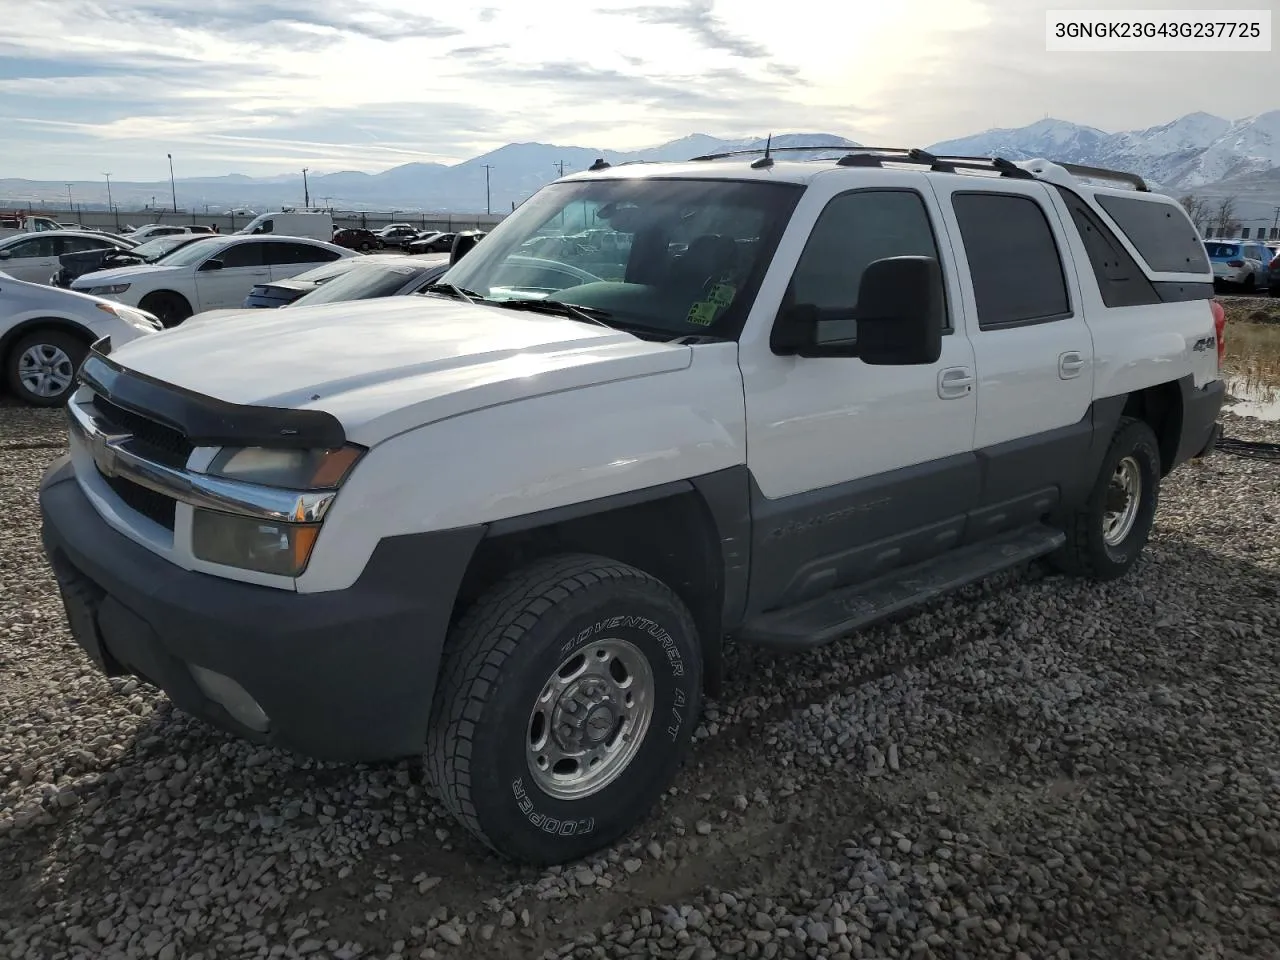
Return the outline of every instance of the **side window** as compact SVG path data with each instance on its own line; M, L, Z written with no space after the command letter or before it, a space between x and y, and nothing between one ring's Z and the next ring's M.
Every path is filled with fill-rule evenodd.
M113 247L114 245L105 240L100 241L84 237L63 237L62 240L64 253L76 253Z
M993 329L1061 319L1071 314L1061 255L1042 206L1031 198L1012 194L971 192L953 194L953 204L970 269L980 329Z
M28 258L50 257L59 255L59 245L52 237L32 237L9 247L13 259Z
M264 266L263 248L266 244L251 242L235 244L224 249L218 258L221 260L225 269Z
M287 265L321 263L330 262L339 258L339 253L316 246L305 244L289 242L267 244L267 262L276 265Z
M1104 304L1107 308L1153 304L1161 302L1155 287L1115 234L1111 231L1080 196L1063 187L1057 187L1061 197L1068 209L1088 255Z
M1096 198L1099 204L1126 235L1151 269L1156 272L1177 272L1208 273L1210 269L1200 237L1183 208L1176 203L1096 193Z
M849 193L833 198L819 216L794 272L784 300L785 305L814 305L825 319L852 319L857 305L862 274L868 265L877 260L897 256L925 256L938 259L939 253L928 211L920 194L910 190L866 190Z

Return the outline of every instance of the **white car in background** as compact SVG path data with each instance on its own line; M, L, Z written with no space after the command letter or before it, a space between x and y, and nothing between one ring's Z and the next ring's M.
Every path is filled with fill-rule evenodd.
M124 251L137 245L131 239L93 232L61 229L14 235L0 240L0 269L16 279L42 284L47 283L60 267L59 257L65 254L85 252L113 247Z
M40 406L54 406L63 403L74 384L75 374L93 342L109 336L113 347L162 329L158 319L145 312L100 298L41 284L27 282L0 271L0 378L10 393L25 402Z
M198 226L175 224L165 224L153 223L128 231L125 236L140 243L157 237L193 233L201 233L214 235L212 228L205 226Z
M164 258L162 263L136 265L85 274L72 281L73 290L122 301L155 315L165 327L174 327L197 312L240 306L255 285L271 280L287 279L331 261L357 256L355 252L325 241L292 236L213 236L193 242Z

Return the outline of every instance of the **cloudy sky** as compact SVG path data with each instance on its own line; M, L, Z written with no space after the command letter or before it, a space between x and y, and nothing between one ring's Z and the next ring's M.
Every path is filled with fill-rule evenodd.
M0 177L90 179L109 169L118 179L164 179L171 151L179 176L350 169L379 170L416 159L454 162L515 140L632 150L697 132L736 137L786 131L830 132L868 143L922 145L996 126L1018 126L1051 116L1112 130L1151 126L1200 109L1233 119L1280 107L1280 54L1045 53L1045 10L1074 6L1067 0L479 0L197 0L0 0ZM1141 1L1094 0L1080 7L1124 10ZM1161 0L1161 9L1194 9L1204 1Z

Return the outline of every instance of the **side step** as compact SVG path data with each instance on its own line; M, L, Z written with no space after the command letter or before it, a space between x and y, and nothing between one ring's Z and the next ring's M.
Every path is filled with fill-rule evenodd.
M933 559L885 574L871 581L836 590L798 605L761 614L745 622L735 634L743 642L780 649L801 649L824 645L860 628L1004 570L1053 552L1066 541L1063 533L1041 524L967 547L955 549Z

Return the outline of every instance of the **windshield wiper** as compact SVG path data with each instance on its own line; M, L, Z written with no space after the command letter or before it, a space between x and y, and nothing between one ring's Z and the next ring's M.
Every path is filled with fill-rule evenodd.
M540 299L514 299L494 301L494 305L511 309L521 309L567 317L600 325L610 329L623 329L620 325L608 322L613 317L609 312L595 308L584 307L556 300Z
M477 293L446 282L436 282L423 287L420 292L427 293L441 293L470 303L485 299Z

